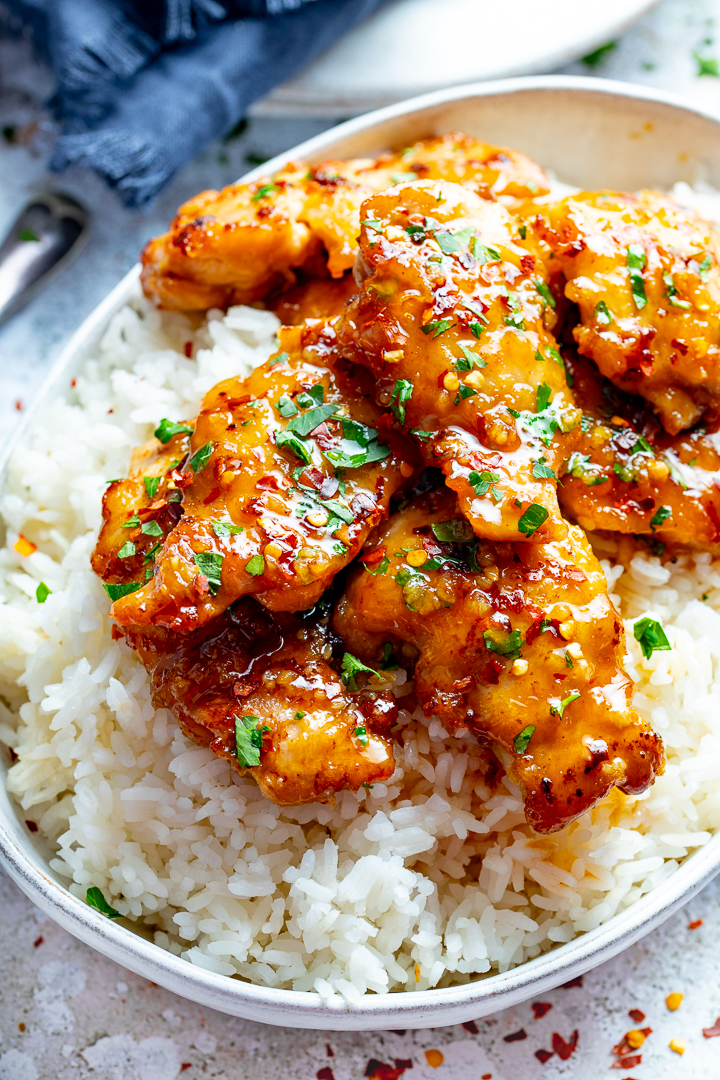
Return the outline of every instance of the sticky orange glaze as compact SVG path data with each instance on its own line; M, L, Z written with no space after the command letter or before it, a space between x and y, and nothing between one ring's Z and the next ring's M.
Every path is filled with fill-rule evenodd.
M482 200L460 185L425 181L399 185L365 202L357 276L363 278L361 294L350 300L338 327L339 349L349 358L368 367L378 380L378 400L391 407L407 429L415 433L427 464L439 465L478 535L493 539L538 542L566 535L557 501L556 482L559 467L579 438L580 411L574 405L553 333L555 301L549 289L543 264L517 230L519 226L502 205ZM528 510L536 527L526 527Z
M257 736L260 764L248 767L266 797L283 806L325 800L346 787L356 791L363 785L388 779L394 768L390 730L398 711L393 696L385 692L350 692L330 665L340 644L328 628L329 614L327 608L303 617L271 614L248 596L196 632L183 636L157 628L127 631L127 639L151 674L154 706L170 708L187 736L232 763L239 773L245 771L236 748L236 720L245 717Z
M182 515L155 556L153 577L114 604L113 615L122 626L161 626L185 633L205 624L244 594L257 594L263 605L275 610L302 610L312 606L336 574L358 552L371 529L385 517L390 498L413 473L414 448L390 426L391 414L383 416L373 400L370 376L336 356L332 326L320 323L282 330L280 353L245 379L229 379L215 386L206 396L181 460L168 479L182 491ZM117 545L126 530L109 516L114 510L122 518L134 505L126 498L106 505L107 533Z
M294 279L294 271L321 258L332 277L341 277L355 263L361 204L368 195L397 183L397 178L440 177L461 181L488 199L503 196L521 198L548 191L547 177L535 163L516 151L501 149L457 133L432 137L376 158L324 162L312 168L302 162L290 163L271 178L201 193L181 206L167 233L150 241L143 253L142 285L147 296L162 307L177 310L207 309L262 299L271 289Z
M272 306L272 309L284 325L299 325L308 320L312 319L333 317L341 314L348 299L358 290L352 273L348 272L341 279L321 278L312 278L283 292Z
M596 804L615 786L628 793L643 792L663 769L662 741L631 707L632 683L622 666L624 647L622 623L608 596L604 575L580 528L570 526L566 539L545 544L513 544L474 540L451 492L439 490L407 506L377 532L361 556L367 566L353 571L333 622L351 652L371 666L378 663L387 642L396 647L407 642L418 651L414 669L417 696L427 715L436 713L449 729L466 727L492 743L511 778L522 788L528 820L539 833L559 830ZM438 539L438 534L459 537L453 543Z
M574 379L573 391L584 416L582 437L574 454L570 457L558 488L561 508L586 528L644 535L666 543L715 550L720 544L720 433L701 428L675 436L668 435L641 398L622 393L603 377L592 362L566 351L565 362Z
M580 193L540 211L534 226L559 261L567 280L567 296L579 306L581 320L574 333L580 352L596 362L602 373L622 389L642 395L650 402L668 433L675 434L694 425L707 410L716 410L720 401L720 243L713 227L658 192L645 191L635 195L614 192Z

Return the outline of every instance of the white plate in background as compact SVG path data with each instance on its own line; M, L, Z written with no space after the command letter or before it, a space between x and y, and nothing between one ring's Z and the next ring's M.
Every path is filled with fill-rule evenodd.
M347 117L437 89L488 79L550 70L586 55L621 34L633 20L653 6L656 0L495 0L395 0L341 40L297 76L283 84L251 109L253 116Z

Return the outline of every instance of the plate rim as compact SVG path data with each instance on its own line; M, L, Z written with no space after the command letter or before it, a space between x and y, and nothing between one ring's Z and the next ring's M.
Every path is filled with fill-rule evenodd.
M357 1004L340 999L327 1003L313 992L278 989L233 979L198 967L99 915L51 877L38 850L20 831L17 808L2 783L0 798L0 865L35 904L69 932L114 961L173 992L222 1012L270 1024L331 1030L364 1030L395 1026L415 1028L459 1023L518 1003L584 973L616 955L664 922L720 871L720 830L707 844L693 853L659 886L598 927L504 973L496 973L455 987L364 996ZM582 76L525 76L435 91L347 121L296 146L248 172L241 180L256 180L277 169L292 156L316 157L325 147L400 116L411 115L458 99L505 95L532 90L574 90L664 104L711 121L720 130L720 120L710 112L693 106L673 94L615 81ZM88 349L98 342L110 318L136 291L140 264L136 264L78 328L53 364L34 401L0 455L0 486L4 484L9 459L22 442L49 396L63 386L74 365L82 364Z

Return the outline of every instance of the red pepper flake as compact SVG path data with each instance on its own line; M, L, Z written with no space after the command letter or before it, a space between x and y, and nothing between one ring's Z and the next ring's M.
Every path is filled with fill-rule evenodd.
M560 988L567 989L583 986L583 976L581 975L563 984L562 983Z
M31 833L36 833L38 830L38 826L36 822L32 820L26 820L25 822L26 826Z
M376 1059L370 1059L366 1067L364 1076L372 1080L397 1080L408 1069L413 1067L412 1059L400 1059L396 1058L394 1066L381 1062Z
M632 1068L642 1063L642 1054L638 1054L620 1058L609 1067L612 1069L621 1069Z
M482 1074L481 1079L482 1080L492 1080L492 1074L490 1073L484 1073L486 1074Z
M536 1020L540 1019L546 1015L553 1007L552 1003L542 1002L534 1002L531 1006Z
M475 1022L471 1020L462 1024L462 1027L472 1034L479 1034L477 1026Z
M501 662L494 658L493 657L481 672L481 674L485 681L492 684L498 684L500 675L504 670L504 666Z
M545 1049L538 1049L535 1053L535 1057L539 1060L541 1064L545 1064L554 1056L553 1052Z
M220 496L221 492L221 488L217 487L212 489L208 495L203 501L203 505L207 505L213 502Z
M707 1029L702 1029L703 1034L705 1038L710 1038L720 1036L720 1017L718 1017L715 1022L713 1026Z
M325 1066L318 1070L316 1074L317 1080L335 1080L334 1075L330 1067Z
M18 411L22 411L23 407L22 401L18 398L15 402L15 409Z
M631 1009L628 1013L629 1017L636 1023L641 1023L645 1018L645 1013L638 1009Z
M381 562L385 556L386 551L386 547L383 545L369 552L361 554L361 560L365 566L373 567Z
M184 353L187 358L192 358L193 346L193 341L186 341L184 344Z
M189 1062L183 1062L181 1065L181 1071L185 1071L191 1067L193 1063Z
M688 930L695 930L699 928L699 927L703 925L703 919L692 920L688 925Z
M326 1043L326 1055L327 1057L331 1057L335 1056L333 1051L329 1043Z
M567 1042L555 1031L552 1035L552 1046L555 1053L559 1056L561 1060L568 1060L577 1047L579 1038L579 1031L575 1029Z
M44 941L44 937L41 935L33 942L33 946L36 948L40 946Z
M75 378L74 377L71 381L70 386L71 384L71 388L73 388L75 387L77 383L77 379Z
M505 1036L503 1041L509 1043L523 1040L527 1038L527 1034L524 1029L520 1029L515 1032Z

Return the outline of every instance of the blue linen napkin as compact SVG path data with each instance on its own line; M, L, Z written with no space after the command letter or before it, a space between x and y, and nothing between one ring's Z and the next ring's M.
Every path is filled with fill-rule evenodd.
M387 0L5 0L6 26L16 30L30 26L38 50L46 56L57 77L57 93L51 103L62 126L50 163L55 171L82 162L102 175L129 207L147 206L177 171L207 143L233 129L250 104L287 79Z

